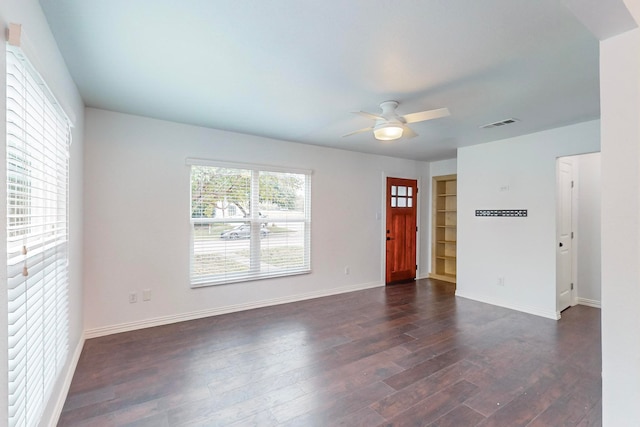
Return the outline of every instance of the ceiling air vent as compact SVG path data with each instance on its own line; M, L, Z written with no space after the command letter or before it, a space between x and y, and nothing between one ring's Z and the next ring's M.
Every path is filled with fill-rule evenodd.
M508 125L514 123L518 121L518 119L510 118L504 120L484 125L480 126L480 128L485 129L486 129Z

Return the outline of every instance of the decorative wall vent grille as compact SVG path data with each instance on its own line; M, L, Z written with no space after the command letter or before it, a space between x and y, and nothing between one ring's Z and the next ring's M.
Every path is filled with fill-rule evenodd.
M475 217L528 217L528 210L524 209L516 209L498 210L494 209L490 210L487 209L475 210Z

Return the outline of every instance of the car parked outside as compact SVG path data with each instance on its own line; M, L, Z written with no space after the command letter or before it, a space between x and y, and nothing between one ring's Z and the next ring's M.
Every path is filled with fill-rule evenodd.
M229 230L224 231L220 234L220 238L226 240L245 239L250 238L251 234L251 228L249 224L241 224ZM264 238L268 235L269 231L265 228L260 228L260 237Z

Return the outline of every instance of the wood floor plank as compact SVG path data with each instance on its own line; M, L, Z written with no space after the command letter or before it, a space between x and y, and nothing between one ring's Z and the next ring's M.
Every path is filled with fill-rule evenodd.
M162 412L148 417L136 420L126 424L122 424L121 427L171 427L168 420L166 413Z
M379 414L368 406L362 409L345 417L344 417L337 421L336 425L343 427L366 427L377 426L385 422L385 419Z
M287 403L274 407L272 411L276 418L284 425L333 425L341 419L368 406L377 400L393 392L392 388L381 382L377 382L363 387L350 393L334 394L314 395L311 399L307 396L295 402Z
M418 338L405 344L402 346L411 352L414 352L422 349L423 348L428 347L445 340L450 339L456 336L459 332L454 328L450 328L429 334L423 335L419 338L415 337L410 331L407 334L416 338Z
M150 417L158 417L162 418L165 414L155 401L148 401L148 402L128 404L129 405L121 405L117 408L111 408L111 411L95 414L94 412L87 415L81 412L74 413L82 416L67 416L57 425L64 426L119 426L139 422Z
M466 350L461 348L455 348L409 368L385 380L385 383L397 390L404 388L414 383L423 377L427 377L443 369L460 361L468 354Z
M404 333L405 331L416 329L414 325L409 324L393 329L389 331L353 341L349 343L343 344L335 347L335 351L341 354L348 355L352 355L356 357L365 357L400 345L416 339Z
M401 358L397 362L398 365L406 369L408 369L418 364L442 354L453 350L457 350L463 352L471 352L471 350L468 346L462 345L456 337L452 337L444 340L439 341L429 346L421 348Z
M459 405L454 409L441 417L429 425L429 427L471 427L476 425L485 419L483 415L464 405Z
M429 377L423 378L404 388L372 404L371 407L388 420L422 401L432 395L460 381L464 376L474 365L464 360L443 369Z
M75 393L69 396L65 405L66 410L68 411L107 401L113 400L115 397L114 387L109 386L88 391Z
M398 357L391 351L373 355L315 375L299 383L301 387L309 392L336 393L349 392L361 387L375 382L382 381L403 370L393 362Z
M602 427L602 399L600 399L590 410L588 414L581 420L577 427Z
M510 402L503 406L479 425L485 427L499 427L507 425L514 427L522 426L526 426L541 413L545 411L554 402L564 396L579 379L582 372L569 366L563 371L557 370L553 376L544 376L532 385L524 390L520 395Z
M266 394L252 395L248 398L226 399L224 394L217 398L212 398L185 404L168 411L168 418L171 426L212 425L228 425L239 421L256 417L263 417L262 411L276 405L281 405L295 400L308 394L297 385L293 385L274 390ZM271 417L270 411L267 416Z
M571 426L579 424L589 413L592 408L601 400L601 394L602 386L600 377L586 375L580 378L566 395L552 403L549 407L532 421L528 427L565 426Z
M396 427L420 425L427 425L437 420L454 409L479 390L477 386L464 380L461 380L424 400L389 420L389 425Z
M480 384L472 379L470 381L477 385L481 386L481 390L474 396L468 400L465 404L485 416L489 416L506 405L519 396L532 384L540 380L543 376L552 377L551 365L544 362L531 358L533 359L526 359L526 363L504 371L502 375L491 377L492 381L484 384Z
M577 306L565 311L558 322L454 296L453 285L429 280L413 282L167 325L86 340L58 425L63 426L299 426L385 426L389 425L474 426L600 426L602 421L601 388L600 311L594 308Z

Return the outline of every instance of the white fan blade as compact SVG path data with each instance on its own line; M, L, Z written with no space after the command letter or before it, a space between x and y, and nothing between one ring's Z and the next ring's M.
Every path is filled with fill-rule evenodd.
M437 109L419 112L407 114L403 116L406 123L412 123L444 117L451 115L448 108L441 108Z
M361 129L358 130L344 135L341 137L345 137L360 133L366 132L368 131L372 131L373 129L373 127L370 127Z
M382 116L371 113L366 112L362 111L357 111L359 112L353 112L353 114L357 114L370 119L377 120L384 120L386 119Z
M403 130L403 137L410 138L412 138L418 136L418 134L414 132L411 128L405 125L406 126L402 126Z

